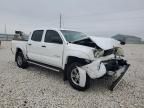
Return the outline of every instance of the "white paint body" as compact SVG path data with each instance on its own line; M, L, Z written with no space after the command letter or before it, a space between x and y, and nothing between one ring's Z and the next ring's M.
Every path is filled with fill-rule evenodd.
M63 35L60 30L52 29L48 29L51 30L55 30L60 36L63 42L63 44L48 43L44 42L44 38L45 36L46 30L44 31L43 36L41 42L36 42L31 40L31 35L29 38L28 42L12 40L12 51L16 53L16 49L19 48L21 49L26 59L30 59L39 62L54 66L61 68L63 70L65 69L65 65L67 62L68 57L71 56L81 58L87 60L92 60L93 62L89 64L79 68L80 74L80 78L81 76L80 82L81 86L84 86L85 84L86 76L86 72L89 76L89 77L93 79L103 77L101 76L105 75L106 71L105 67L103 63L100 64L100 61L105 60L103 59L108 60L114 58L113 54L109 57L107 57L95 58L93 52L94 48L81 45L74 44L72 43L68 43L65 39ZM120 42L110 38L104 38L90 37L98 46L104 50L112 49L114 47L118 47L120 44ZM46 48L41 47L45 44ZM32 45L29 45L30 44Z
M120 42L111 38L100 37L96 37L92 36L90 38L101 48L104 50L106 50L111 49L111 48L120 46Z
M103 63L99 63L102 61L98 60L95 60L95 61L87 65L80 67L83 68L92 79L98 78L106 74L106 69Z

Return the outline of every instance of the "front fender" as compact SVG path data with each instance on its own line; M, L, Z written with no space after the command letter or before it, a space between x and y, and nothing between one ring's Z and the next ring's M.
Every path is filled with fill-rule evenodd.
M70 57L74 57L87 60L91 60L90 59L89 55L84 52L73 50L65 52L63 60L63 70L65 68L65 64L67 64L69 56Z

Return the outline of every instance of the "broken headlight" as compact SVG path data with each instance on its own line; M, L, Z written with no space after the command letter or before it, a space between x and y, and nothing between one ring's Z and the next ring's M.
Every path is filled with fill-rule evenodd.
M94 57L98 58L103 56L104 52L104 50L98 49L96 50L94 50Z
M120 56L124 56L124 52L122 48L117 48L116 51L116 55Z

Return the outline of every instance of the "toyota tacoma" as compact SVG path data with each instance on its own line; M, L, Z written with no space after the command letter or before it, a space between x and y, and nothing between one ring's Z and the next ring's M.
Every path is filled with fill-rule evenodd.
M82 91L85 90L90 87L90 79L94 79L101 78L104 76L117 77L112 83L109 89L113 90L115 86L116 86L128 69L129 68L129 64L127 62L124 58L124 53L122 48L121 47L121 42L118 41L111 38L88 36L86 34L76 31L68 30L48 29L46 30L34 30L28 40L22 40L23 38L17 39L19 40L15 39L12 41L12 51L15 55L15 60L17 64L18 67L23 68L23 69L28 67L28 64L34 64L55 71L59 72L63 72L63 74L64 80L68 80L70 84L74 89Z

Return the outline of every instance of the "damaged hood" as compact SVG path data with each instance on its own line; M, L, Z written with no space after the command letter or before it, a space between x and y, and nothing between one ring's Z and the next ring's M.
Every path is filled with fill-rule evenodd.
M115 47L119 47L120 46L120 42L116 40L111 38L99 37L90 36L90 39L94 42L95 42L97 46L98 46L104 50L106 50L111 49Z

